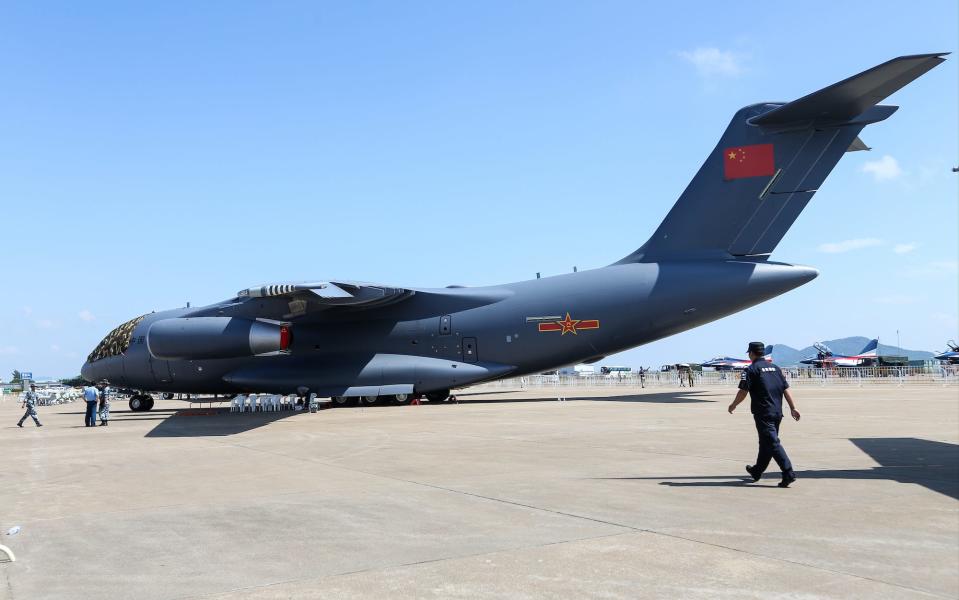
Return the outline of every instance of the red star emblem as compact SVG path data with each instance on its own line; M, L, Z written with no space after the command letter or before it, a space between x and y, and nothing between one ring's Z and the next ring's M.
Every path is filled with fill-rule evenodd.
M564 319L556 321L539 323L538 328L538 332L549 332L558 331L563 335L570 333L577 335L579 330L588 329L599 329L599 321L595 319L582 320L578 319L572 319L568 311Z
M565 335L567 333L577 334L577 324L580 323L580 320L572 320L568 311L564 320L558 322L561 327L561 335Z

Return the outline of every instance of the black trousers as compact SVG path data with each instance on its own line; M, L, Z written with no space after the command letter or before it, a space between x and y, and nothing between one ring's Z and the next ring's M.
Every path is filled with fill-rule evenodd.
M771 459L774 459L784 475L795 477L792 465L780 441L778 433L782 417L777 418L769 417L754 416L757 431L759 439L759 450L754 469L761 474L768 468Z
M86 426L96 426L96 416L97 402L91 402L87 401L86 404L85 422Z

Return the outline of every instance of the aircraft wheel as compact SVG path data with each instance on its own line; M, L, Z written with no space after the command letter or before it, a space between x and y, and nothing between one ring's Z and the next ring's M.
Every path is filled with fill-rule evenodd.
M363 396L359 398L361 404L370 406L375 404L379 398L376 396Z
M141 412L149 410L153 407L153 402L152 398L146 395L136 394L130 398L128 404L131 411L136 412Z
M350 405L351 399L347 397L337 396L330 398L335 406L345 406Z
M431 392L426 394L427 399L431 402L448 402L450 399L450 394L449 390L442 390L440 391Z
M392 400L394 403L402 405L407 404L411 401L411 394L397 394L392 396Z

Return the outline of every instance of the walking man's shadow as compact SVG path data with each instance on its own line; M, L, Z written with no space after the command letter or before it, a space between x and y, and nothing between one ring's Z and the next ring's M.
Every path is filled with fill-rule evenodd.
M851 442L877 462L879 466L865 469L808 470L796 472L799 480L808 479L872 479L887 480L921 485L934 491L959 500L959 445L916 438L852 438ZM663 480L660 485L675 487L736 487L748 484L763 487L762 482L767 481L773 486L778 479L778 473L768 471L766 479L754 485L748 475L714 476L649 477L626 477L617 479Z

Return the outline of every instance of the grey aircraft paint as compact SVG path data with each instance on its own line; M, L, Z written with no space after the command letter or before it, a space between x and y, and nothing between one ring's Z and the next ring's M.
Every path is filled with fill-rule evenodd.
M449 389L591 361L716 320L784 293L817 277L816 269L770 261L768 257L844 153L866 148L858 136L865 125L887 119L897 108L876 104L944 60L941 53L899 57L790 103L761 103L738 110L716 147L652 237L631 255L603 268L491 287L414 289L341 281L270 285L240 291L236 297L207 307L178 309L144 315L115 329L91 354L81 373L86 380L109 379L113 384L148 391L204 393L268 392L292 393L305 387L321 396L366 396L425 393L445 398Z

